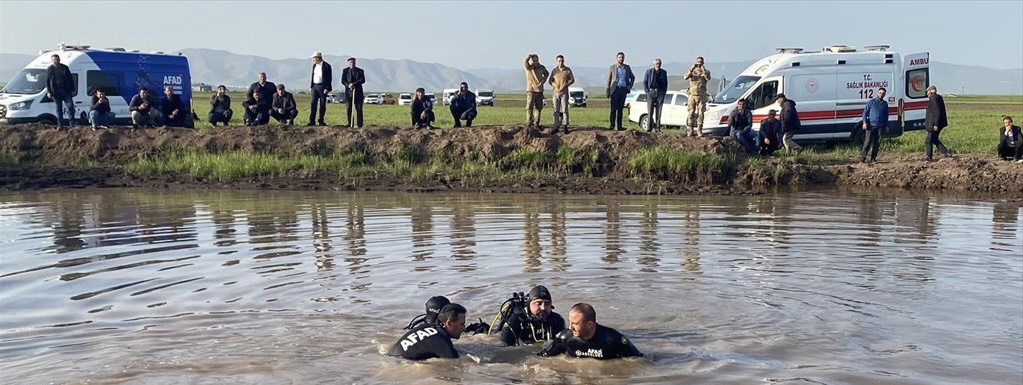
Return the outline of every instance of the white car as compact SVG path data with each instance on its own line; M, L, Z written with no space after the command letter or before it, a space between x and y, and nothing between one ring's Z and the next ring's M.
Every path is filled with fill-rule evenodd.
M409 105L413 104L412 103L412 94L410 93L401 93L398 98L397 104L400 106Z
M364 102L366 104L384 104L384 98L381 96L377 94L369 94L365 97Z
M437 101L437 98L435 94L431 92L428 92L423 95L428 98L429 98L434 105L436 105Z
M667 91L665 95L661 115L661 127L671 127L686 128L687 118L688 113L687 108L687 96L685 92L679 91ZM629 112L629 121L639 124L643 130L649 129L648 102L648 95L640 92L632 103Z

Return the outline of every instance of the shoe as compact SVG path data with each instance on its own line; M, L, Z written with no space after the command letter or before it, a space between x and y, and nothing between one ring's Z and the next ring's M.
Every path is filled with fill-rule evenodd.
M294 120L292 119L288 121L288 125L294 125Z
M608 130L614 130L615 128L615 126L613 125L609 125Z
M562 131L564 134L568 134L569 133L569 129L567 125L562 127Z
M319 121L318 124L320 126L326 126L327 124L323 121Z
M92 125L91 128L94 131L98 130L97 129L97 125Z
M859 163L864 164L868 163L867 162L865 158L860 158L859 161Z
M620 125L617 129L617 131L624 131L626 130L622 127Z
M924 162L929 163L934 162L933 158L926 158L925 157Z
M307 123L306 126L314 126L314 123L310 121L310 122Z

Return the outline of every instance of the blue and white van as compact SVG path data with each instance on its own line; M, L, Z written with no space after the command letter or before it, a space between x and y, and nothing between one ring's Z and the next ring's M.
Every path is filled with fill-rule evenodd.
M146 87L152 96L159 100L163 98L163 88L170 85L190 110L192 94L190 73L187 58L179 55L130 51L118 48L108 49L91 49L87 46L66 46L61 44L57 50L42 54L28 64L8 82L0 93L0 123L10 124L39 122L56 124L57 120L54 102L46 94L46 72L51 63L51 55L56 54L60 56L61 62L69 67L76 86L73 95L77 119L83 124L87 123L92 94L97 89L103 89L110 101L111 111L115 113L115 124L130 124L129 102L140 88ZM194 123L189 112L186 116L186 127L192 127Z

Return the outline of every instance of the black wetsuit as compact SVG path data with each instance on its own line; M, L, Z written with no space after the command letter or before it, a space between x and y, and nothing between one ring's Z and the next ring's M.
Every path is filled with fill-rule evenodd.
M501 339L504 345L513 346L520 344L531 344L537 342L551 340L566 328L564 319L559 314L552 312L543 320L529 320L530 317L525 314L512 314L506 322L502 330Z
M610 359L626 357L643 357L642 353L633 345L629 339L614 329L598 324L596 331L591 339L585 340L573 336L571 330L564 330L542 348L538 355L546 357L553 356L565 353L572 357L590 357L600 359Z
M431 358L458 358L459 356L453 345L451 338L442 327L426 322L422 322L406 333L396 342L389 352L389 355L402 357L411 360L423 360Z

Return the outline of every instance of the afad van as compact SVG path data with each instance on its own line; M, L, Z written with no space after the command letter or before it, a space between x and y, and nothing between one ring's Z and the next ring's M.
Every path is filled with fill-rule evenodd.
M44 53L29 63L8 82L0 93L0 123L18 124L38 122L56 124L57 120L54 101L46 95L46 72L51 63L51 54L59 55L61 63L69 67L76 86L72 95L79 123L86 124L93 94L96 89L104 90L110 102L111 110L115 115L114 124L132 124L128 104L141 88L146 88L155 99L162 100L164 87L170 86L181 99L184 105L190 108L192 95L190 74L187 58L179 55L126 51L120 48L104 49L92 49L88 46L67 46L60 44L58 50ZM190 112L186 117L186 127L194 127Z
M875 96L879 87L884 87L889 108L889 130L886 136L899 136L905 131L924 129L925 112L928 102L926 90L929 84L929 54L925 52L901 56L897 53L888 50L889 46L868 46L861 50L848 46L831 46L816 52L805 52L799 48L779 48L777 53L759 60L746 69L710 101L705 112L703 134L728 135L728 116L736 107L736 100L744 98L754 117L753 129L759 130L759 122L767 116L769 110L778 108L775 98L781 92L796 103L802 128L793 138L803 142L851 140L862 141L862 130L858 129L866 103Z

